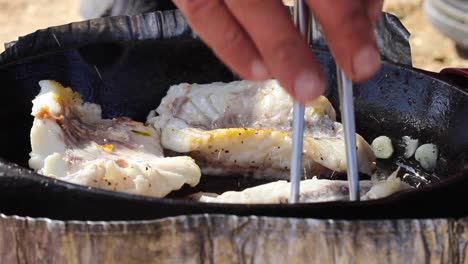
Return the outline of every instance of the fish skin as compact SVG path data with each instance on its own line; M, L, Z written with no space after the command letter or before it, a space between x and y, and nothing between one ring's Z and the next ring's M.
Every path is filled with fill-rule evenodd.
M84 103L80 96L69 88L65 88L55 81L40 81L41 91L33 101L32 114L35 118L31 132L31 142L32 150L29 162L30 167L40 174L73 183L98 188L148 196L163 197L173 190L179 190L185 183L193 186L198 185L202 172L191 157L164 157L159 136L153 127L125 118L116 118L111 120L101 119L101 109L97 104Z

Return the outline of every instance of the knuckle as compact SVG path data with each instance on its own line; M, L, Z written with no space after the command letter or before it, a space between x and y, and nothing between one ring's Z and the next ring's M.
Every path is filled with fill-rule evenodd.
M232 51L241 49L243 47L241 46L245 44L245 39L242 33L237 30L238 29L232 28L226 28L223 37L224 47L228 50L232 50Z
M294 38L284 38L284 39L277 41L277 43L273 45L273 47L270 53L270 55L274 59L274 63L278 65L287 65L298 51L302 50L302 48L303 42Z
M365 31L370 29L371 25L369 20L367 14L363 12L363 10L358 9L354 9L348 14L340 16L337 20L337 24L335 24L335 29L338 33L344 30L348 32L365 32Z
M235 66L244 65L240 67L235 67L236 72L244 78L250 78L250 69L244 66L249 64L251 52L248 40L243 33L235 28L226 28L223 33L223 37L218 39L213 43L212 48L214 49L215 53L222 57L225 62L233 68Z
M219 46L215 48L215 52L218 54L222 55L229 63L233 63L246 60L246 55L241 53L243 52L243 46L239 44L235 44L235 42L226 42L225 44L217 45Z

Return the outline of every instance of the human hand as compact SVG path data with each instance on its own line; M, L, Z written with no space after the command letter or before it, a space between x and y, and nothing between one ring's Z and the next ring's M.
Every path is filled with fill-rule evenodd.
M244 79L261 80L273 77L277 79L286 90L297 100L302 103L306 103L323 94L325 87L325 81L319 64L308 47L305 40L296 29L286 8L280 0L172 0L186 17L193 29L224 63ZM384 0L306 0L314 15L321 25L328 45L337 63L353 81L360 82L368 79L380 68L380 58L373 32L373 26L380 16Z

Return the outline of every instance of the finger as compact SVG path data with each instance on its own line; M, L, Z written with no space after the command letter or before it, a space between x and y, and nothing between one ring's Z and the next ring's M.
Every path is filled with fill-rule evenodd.
M214 52L224 63L244 79L250 79L259 80L266 79L271 77L266 66L256 48L247 34L236 21L235 19L221 0L174 0L174 2L184 14L193 29L199 36Z
M371 78L380 67L380 57L375 40L371 21L365 8L362 0L336 0L332 1L324 0L308 0L309 5L323 28L324 34L329 47L334 55L335 59L338 64L352 80L359 82Z
M263 0L226 0L225 2L233 14L251 37L271 73L277 78L283 87L296 99L303 103L310 101L323 94L325 88L324 81L320 66L314 58L310 49L295 27L285 7L283 6L281 1Z
M382 14L383 4L383 0L364 0L364 3L366 6L368 16L372 23L373 24L375 24L378 20Z

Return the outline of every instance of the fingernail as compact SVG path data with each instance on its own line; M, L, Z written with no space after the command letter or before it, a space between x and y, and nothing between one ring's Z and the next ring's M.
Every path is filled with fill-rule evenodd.
M262 61L258 60L257 60L253 62L251 66L251 71L253 78L258 80L265 79L269 78L270 77L267 69L265 65Z
M313 72L307 71L300 74L296 79L294 85L294 92L296 99L302 102L307 102L315 99L319 96L322 95L325 89L324 84L322 80L319 75Z
M364 48L357 52L353 59L353 69L354 73L358 79L367 79L373 76L380 67L381 62L380 60L380 56L378 51L375 47L371 45Z

